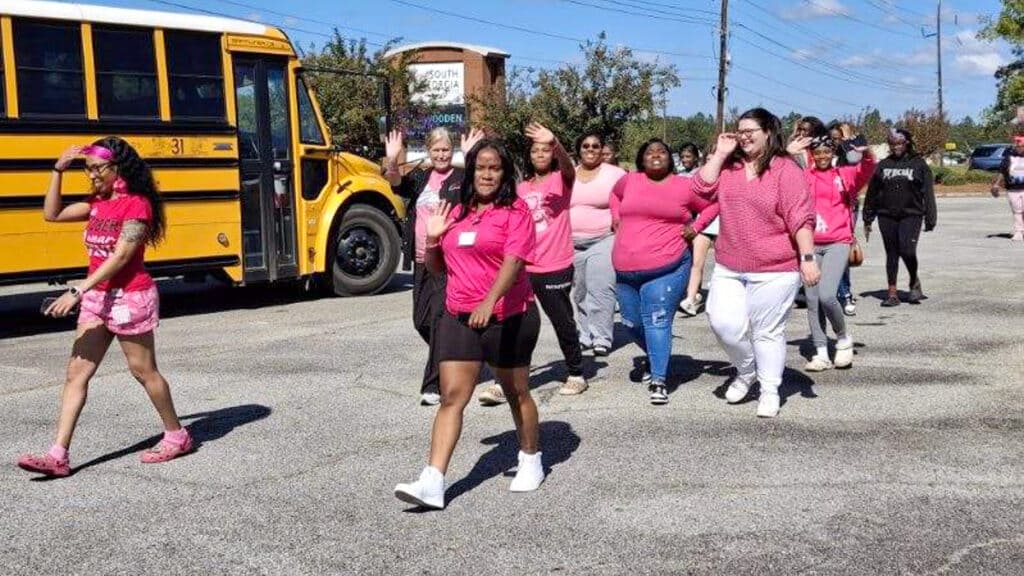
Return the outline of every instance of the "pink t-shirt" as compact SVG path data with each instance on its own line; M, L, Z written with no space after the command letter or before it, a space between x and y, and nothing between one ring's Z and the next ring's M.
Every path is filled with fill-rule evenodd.
M815 244L821 245L835 243L853 243L852 205L856 202L859 190L865 186L873 175L876 163L872 156L866 154L862 161L855 165L834 167L821 171L813 167L805 171L808 188L812 191L816 213L815 234Z
M460 221L458 217L462 210L461 204L452 211L453 224L440 240L447 272L446 307L450 314L470 313L483 301L495 282L506 256L515 256L529 263L535 249L535 232L530 212L524 202L517 200L511 206L486 208L482 213L471 213ZM509 316L525 312L534 295L526 273L523 269L505 295L495 304L494 313L500 321Z
M626 172L621 168L602 162L593 180L586 182L581 181L578 176L574 184L570 204L570 220L573 238L580 239L587 239L598 238L608 235L611 231L611 214L609 208L611 191L615 184Z
M442 173L435 170L431 170L426 186L417 198L415 209L416 210L415 229L415 262L420 263L424 262L426 237L426 223L435 208L440 202L439 194L446 180L452 175L453 169L450 169L446 172Z
M775 157L763 176L748 181L742 163L724 167L717 182L706 183L700 174L691 179L695 192L706 199L718 199L720 210L720 230L715 246L716 262L736 272L787 272L799 270L798 251L794 238L797 231L803 228L812 229L815 221L813 200L801 168L790 158Z
M574 254L570 223L570 213L569 209L572 192L566 189L561 172L550 173L539 184L536 178L519 183L516 194L523 200L530 211L534 225L536 240L535 250L531 263L525 269L530 273L547 273L565 269L573 264Z
M631 172L619 180L613 188L610 201L610 209L613 222L618 222L612 252L612 263L616 271L640 271L657 269L677 261L690 246L682 235L683 229L688 223L699 233L718 215L717 204L700 198L693 193L690 179L669 175L660 182L654 182L641 172ZM695 221L692 213L700 213Z
M152 209L148 199L140 195L128 193L104 198L93 196L87 200L90 205L89 219L84 234L84 240L89 258L88 274L92 274L113 254L125 221L132 220L144 221L148 224L152 222ZM146 290L153 286L153 281L144 268L145 243L141 242L129 261L111 278L97 284L94 289L104 291L115 289L127 291Z

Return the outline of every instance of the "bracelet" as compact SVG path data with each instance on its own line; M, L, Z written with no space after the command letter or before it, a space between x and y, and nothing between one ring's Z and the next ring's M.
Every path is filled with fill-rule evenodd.
M66 170L64 169L60 169L55 166L54 166L52 170L54 172L61 174Z
M432 244L429 243L425 244L425 249L429 250L430 249L436 249L440 247L440 244L441 243L437 242Z

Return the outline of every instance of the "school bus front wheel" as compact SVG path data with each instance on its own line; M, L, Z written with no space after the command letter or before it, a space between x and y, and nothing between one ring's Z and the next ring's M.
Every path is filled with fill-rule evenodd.
M401 241L393 219L375 207L368 205L355 205L348 209L339 222L328 246L330 267L328 277L332 290L339 296L376 294L389 284L396 270L401 252Z

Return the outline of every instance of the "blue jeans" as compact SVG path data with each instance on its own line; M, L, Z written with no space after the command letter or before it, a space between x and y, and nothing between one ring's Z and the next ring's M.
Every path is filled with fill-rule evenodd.
M847 266L842 277L838 288L837 295L838 299L842 302L844 302L852 296L852 285L850 275L850 268ZM860 212L859 203L856 208L852 211L852 224L854 233L854 237L856 237L856 227Z
M629 330L635 341L647 355L653 382L663 384L666 380L672 345L672 329L675 313L685 294L690 273L691 261L691 252L687 249L681 259L667 266L653 270L630 272L616 272L616 291L623 323Z

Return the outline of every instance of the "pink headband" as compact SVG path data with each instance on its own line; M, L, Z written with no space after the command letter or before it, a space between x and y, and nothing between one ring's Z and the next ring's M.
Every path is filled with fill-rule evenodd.
M1024 146L1024 135L1018 135L1014 136L1014 144L1017 146Z
M108 148L96 145L90 145L82 148L80 153L83 155L96 157L106 161L114 161L114 153Z

